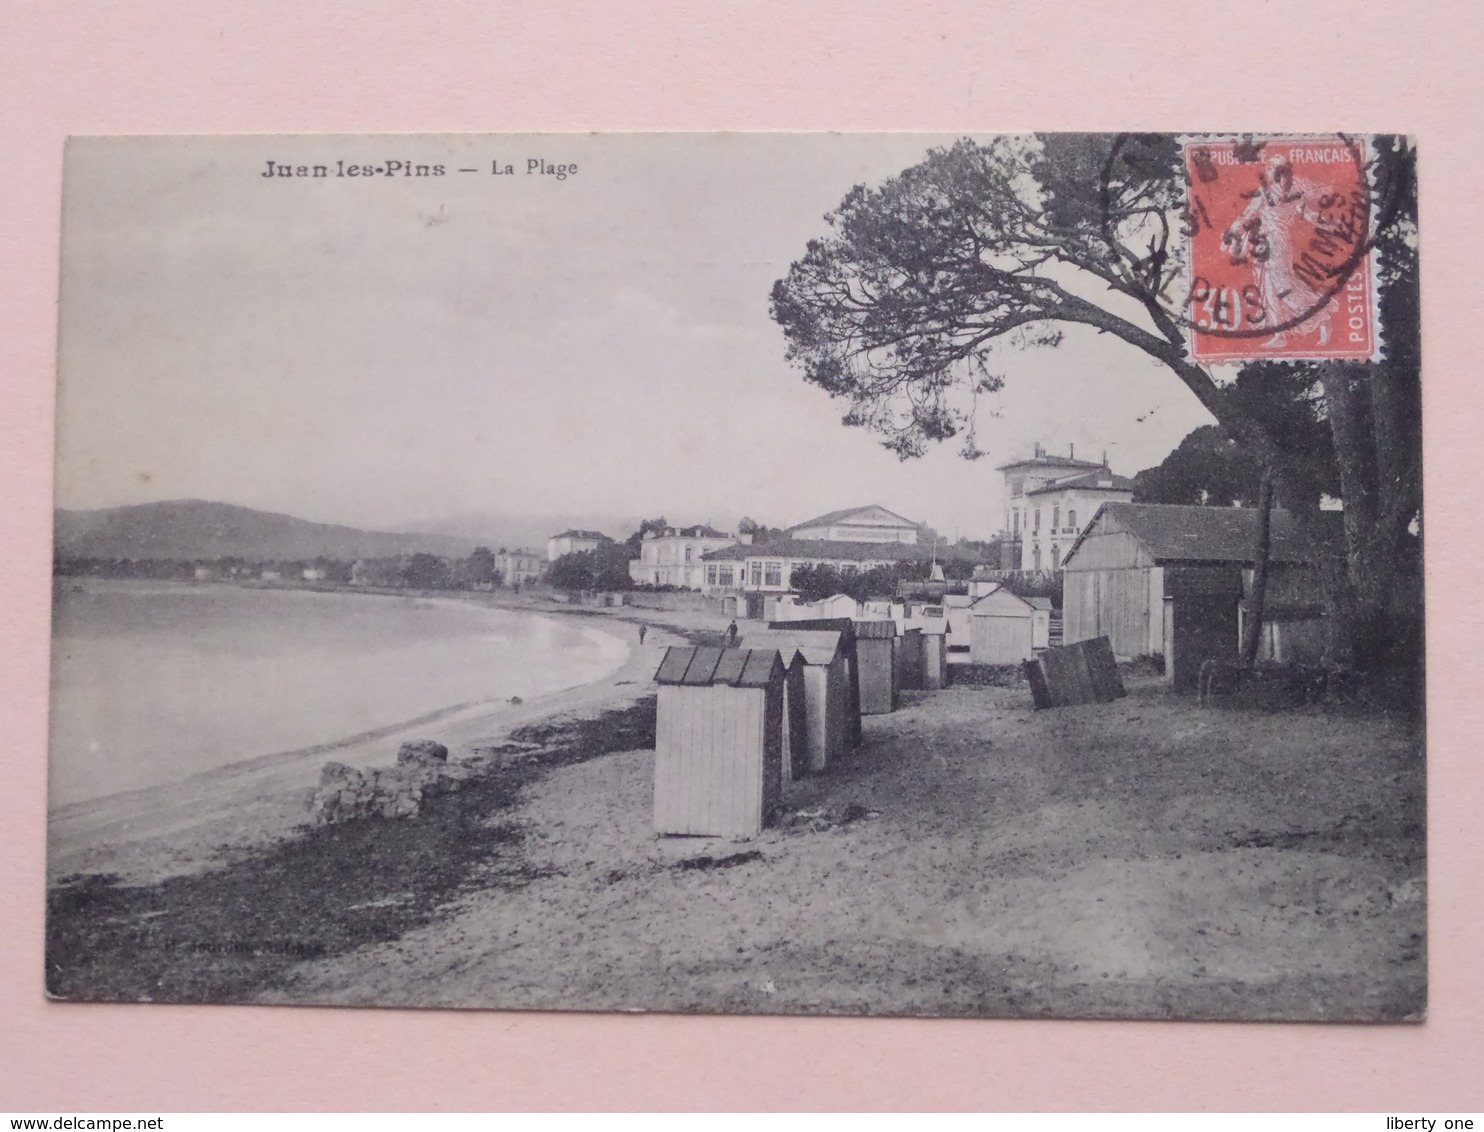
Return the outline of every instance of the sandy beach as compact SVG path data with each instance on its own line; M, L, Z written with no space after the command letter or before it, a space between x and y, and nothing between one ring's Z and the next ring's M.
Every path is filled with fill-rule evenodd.
M866 719L862 748L790 790L782 823L751 839L655 838L651 823L655 663L664 644L706 631L703 612L581 611L620 633L648 624L646 644L611 678L494 716L448 719L422 728L459 751L482 752L488 768L476 782L405 821L374 820L294 831L319 762L259 769L224 789L174 795L169 818L130 825L125 815L74 818L57 871L107 871L128 881L76 880L53 890L53 919L80 934L53 937L54 995L108 999L555 1009L1098 1017L1419 1019L1426 1007L1424 780L1421 735L1408 720L1371 710L1202 708L1149 675L1129 674L1130 696L1112 703L1035 713L1025 687L958 687L906 695L902 711Z

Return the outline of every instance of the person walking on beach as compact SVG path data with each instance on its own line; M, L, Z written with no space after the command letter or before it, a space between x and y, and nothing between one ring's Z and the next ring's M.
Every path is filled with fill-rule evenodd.
M738 627L734 619L729 625L726 631L726 647L730 648L736 645L738 634Z
M644 642L647 630L647 626L641 623L638 627L638 643L642 646Z

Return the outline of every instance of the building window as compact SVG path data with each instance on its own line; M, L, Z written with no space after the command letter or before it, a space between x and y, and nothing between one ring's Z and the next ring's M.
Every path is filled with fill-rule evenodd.
M724 586L733 586L733 568L728 565L723 565L718 568L718 584Z
M1032 569L1038 572L1041 568L1041 552L1038 545L1033 547L1032 556Z
M754 587L760 587L762 584L763 568L761 562L755 561L749 563L750 585Z
M1041 510L1038 506L1034 511L1034 532L1039 533L1041 525Z
M782 562L766 562L765 579L764 585L775 587L782 585Z
M1051 524L1053 531L1060 526L1060 510L1059 505L1054 505L1053 509L1052 524Z
M1075 510L1069 510L1067 518L1068 527L1071 528L1075 533L1077 526L1076 514Z
M689 563L692 559L693 553L693 547L687 546L684 551L684 560Z
M1051 568L1054 571L1060 568L1060 553L1059 546L1055 545L1052 548Z
M716 586L718 578L718 568L715 564L706 566L706 584L710 586Z
M1017 507L1013 512L1013 533L1016 538L1018 538L1020 533L1020 513Z
M1024 479L1020 477L1011 478L1010 488L1012 497L1019 497L1023 494Z

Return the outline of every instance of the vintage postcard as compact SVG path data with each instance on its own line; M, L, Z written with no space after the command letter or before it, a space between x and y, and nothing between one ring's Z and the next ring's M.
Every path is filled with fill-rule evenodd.
M1427 1010L1420 328L1415 144L1402 135L1324 134L737 134L78 138L67 146L63 224L45 987L60 1000L959 1017L1419 1021Z

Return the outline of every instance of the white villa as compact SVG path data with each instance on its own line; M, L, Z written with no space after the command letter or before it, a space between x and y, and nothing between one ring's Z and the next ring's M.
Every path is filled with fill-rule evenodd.
M717 531L705 524L682 528L670 527L658 532L646 532L642 541L640 558L629 561L629 575L636 584L678 586L698 590L703 589L706 567L702 560L705 554L751 540L749 536L736 536Z
M596 531L576 529L571 529L549 537L547 547L547 561L553 561L568 554L594 550L605 543L614 541L608 536Z
M1000 465L1006 488L1005 537L1020 545L1019 569L1028 571L1057 570L1074 543L1103 503L1132 501L1133 480L1112 473L1105 458L1100 463L1076 459L1073 448L1066 457L1049 455L1038 443L1032 457Z
M544 564L537 551L525 549L508 550L503 549L495 555L495 568L501 579L503 585L509 587L526 584L539 580L544 570Z

